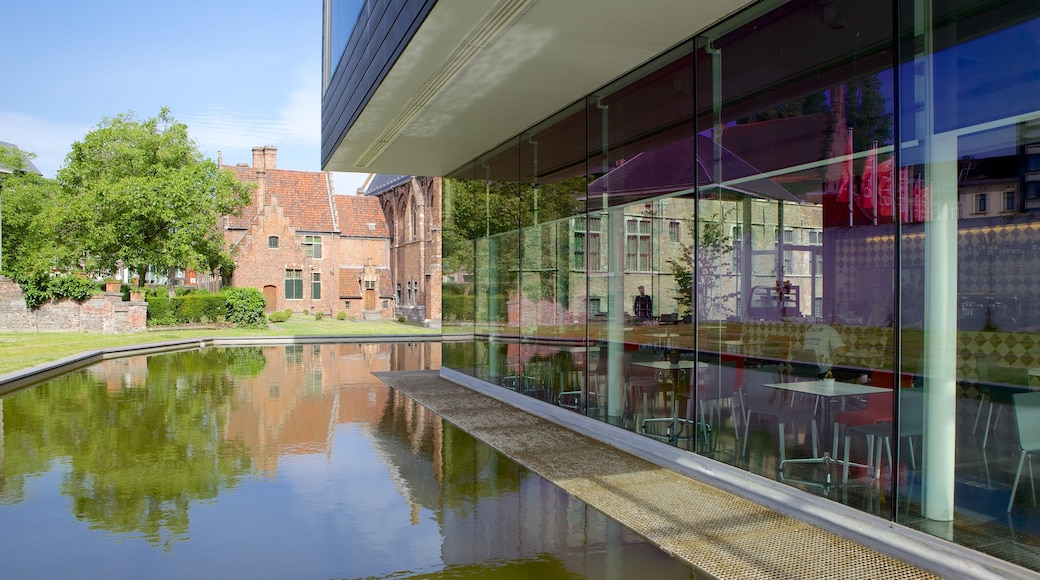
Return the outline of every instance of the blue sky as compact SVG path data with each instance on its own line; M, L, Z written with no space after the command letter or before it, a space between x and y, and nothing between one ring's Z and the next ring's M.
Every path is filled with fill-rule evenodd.
M176 2L109 0L97 4L72 0L42 0L33 2L7 2L3 9L4 29L0 37L0 54L4 55L3 82L0 86L0 138L38 155L34 162L44 175L53 178L73 144L105 118L130 111L142 119L154 116L166 105L176 119L187 124L202 153L215 161L220 150L225 164L250 163L252 146L277 145L279 169L320 171L320 126L322 1L253 0L249 2L183 0ZM354 193L339 184L349 182L341 177L336 180L338 193Z

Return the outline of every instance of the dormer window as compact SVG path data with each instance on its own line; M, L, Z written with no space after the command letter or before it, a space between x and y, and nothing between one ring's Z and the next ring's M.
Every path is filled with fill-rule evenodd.
M276 236L270 236L268 240L268 247L273 249L274 248L278 248L279 246L279 238Z

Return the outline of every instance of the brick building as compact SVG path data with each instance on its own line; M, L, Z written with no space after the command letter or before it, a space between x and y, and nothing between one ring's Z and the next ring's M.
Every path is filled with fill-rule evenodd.
M276 147L254 147L252 167L242 164L230 167L242 181L256 184L253 204L243 210L241 217L225 216L222 225L226 241L234 250L237 264L231 283L235 286L260 288L267 300L267 311L291 309L296 312L321 312L333 316L344 310L348 316L373 319L393 317L393 278L389 267L390 233L377 199L354 195L335 195L330 173L276 169Z
M377 198L390 230L390 267L395 276L396 314L412 321L438 326L441 318L441 179L437 177L424 177L376 174L370 181L365 191L366 196Z

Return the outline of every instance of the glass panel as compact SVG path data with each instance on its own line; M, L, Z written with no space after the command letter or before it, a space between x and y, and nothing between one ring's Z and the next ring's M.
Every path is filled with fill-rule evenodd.
M711 424L702 446L717 458L817 494L826 494L849 478L842 501L877 512L877 501L866 469L854 468L846 476L842 462L847 447L851 462L866 463L866 436L854 429L892 418L891 376L894 363L892 329L895 271L892 216L881 192L890 192L894 100L891 68L891 13L878 4L789 2L756 21L731 23L700 38L697 53L698 98L696 156L704 171L698 174L698 210L691 231L696 241L693 293L698 329L699 360L706 365L695 388L698 416ZM892 432L882 422L878 435Z
M688 365L692 356L692 329L677 327L686 314L672 261L682 261L683 244L669 241L669 224L693 216L693 203L687 198L694 189L692 44L687 43L592 95L588 100L588 147L590 179L587 202L591 233L593 220L598 222L598 255L590 248L589 295L599 298L599 314L589 316L589 336L598 342L597 368L591 372L606 395L606 420L664 441L678 443L680 426L688 415L685 402L679 403L691 380L690 368L654 368L662 363L668 364L669 352L684 348Z
M1035 166L1030 156L1040 142L1040 7L1034 2L994 2L939 0L929 3L902 2L905 41L900 47L900 189L900 347L902 369L915 375L914 389L900 389L898 441L892 439L897 468L887 484L896 491L895 518L903 523L1036 569L1036 503L1016 482L1028 476L1019 469L1029 443L1021 435L1029 420L1030 404L1015 397L1040 386L1031 372L1039 360L1034 347L1038 326L1036 298L1040 269L1032 265L1040 242L1039 201L1032 198L1029 185ZM984 521L985 532L974 531Z
M526 344L520 344L520 361L527 383L522 390L529 395L576 410L582 410L587 400L582 391L584 366L586 358L584 324L586 313L584 258L586 231L573 229L579 222L585 227L585 109L583 104L569 107L520 136L521 179L520 192L521 246L519 308L519 325ZM577 255L582 260L578 268L573 268Z

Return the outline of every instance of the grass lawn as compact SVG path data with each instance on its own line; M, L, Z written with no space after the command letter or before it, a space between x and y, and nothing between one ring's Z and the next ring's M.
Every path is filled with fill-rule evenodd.
M210 328L174 329L155 329L140 333L129 334L47 333L0 333L0 374L5 374L87 351L105 348L201 337L296 336L362 336L385 335L439 335L440 331L394 321L380 322L358 321L343 321L328 318L318 321L310 316L295 315L284 323L272 324L266 329L216 329Z

